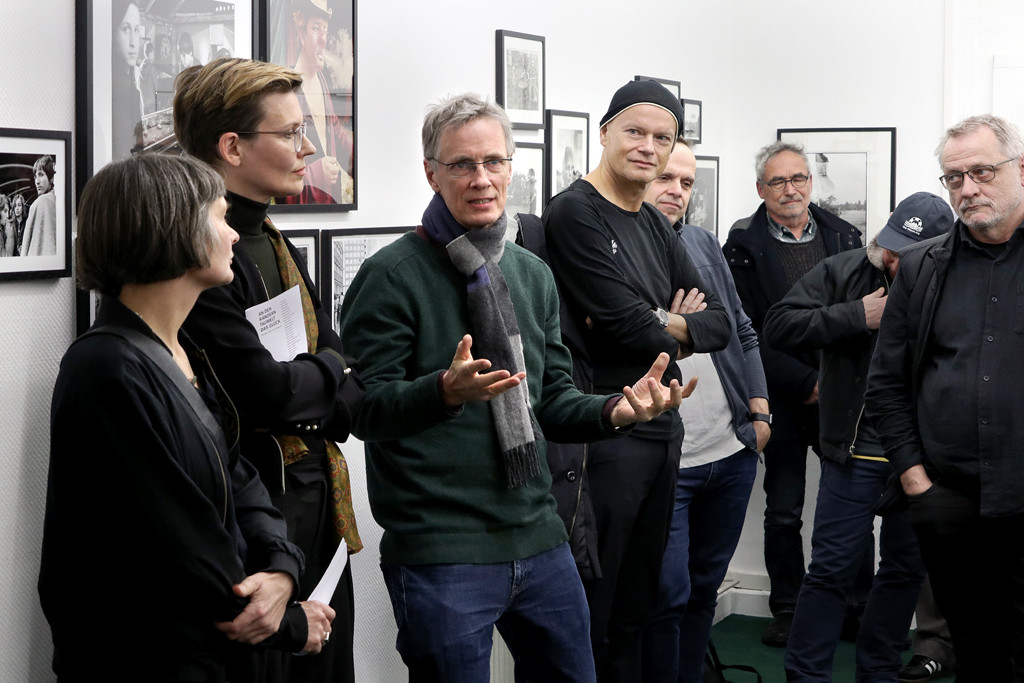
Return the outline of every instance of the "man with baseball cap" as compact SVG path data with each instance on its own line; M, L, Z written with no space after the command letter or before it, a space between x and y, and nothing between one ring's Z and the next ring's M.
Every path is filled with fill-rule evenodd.
M898 269L901 249L949 231L954 218L947 202L928 192L919 192L901 201L881 232L866 247L834 255L818 263L769 310L763 327L767 343L784 352L820 352L819 395L821 470L813 532L811 562L800 591L789 639L785 663L788 681L831 681L833 657L843 624L846 606L865 552L872 546L875 513L883 514L880 548L881 560L863 614L857 640L856 664L858 680L896 681L902 651L925 571L906 510L876 510L893 470L884 453L876 423L864 415L865 382L889 288Z
M708 291L665 217L643 199L648 185L664 170L682 125L683 113L678 99L656 81L632 81L615 92L608 111L600 121L600 141L604 149L598 167L549 201L543 217L550 263L593 364L594 394L628 384L638 368L646 368L663 351L678 359L694 352L718 351L729 342L730 320L718 297ZM637 428L615 445L591 444L587 469L597 528L599 575L584 581L591 612L591 633L599 681L639 681L639 632L650 615L657 594L661 561L670 525L683 427L677 411L671 411ZM702 296L707 309L683 315L670 312L674 299ZM662 381L682 378L677 364L671 364Z

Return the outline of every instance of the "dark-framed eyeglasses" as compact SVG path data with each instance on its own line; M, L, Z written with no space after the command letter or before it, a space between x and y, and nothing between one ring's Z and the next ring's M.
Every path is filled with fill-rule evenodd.
M297 153L301 151L308 124L304 121L299 127L289 131L236 131L237 135L241 136L265 134L272 135L278 135L291 138L294 150Z
M762 181L762 184L768 186L776 192L782 192L787 183L792 185L794 189L799 189L804 187L810 179L810 175L797 174L787 178L775 178L770 181Z
M1015 161L1019 157L1014 157L998 163L978 166L963 172L951 173L940 176L939 179L942 185L948 190L959 190L963 185L965 175L969 177L973 182L980 184L988 183L993 180L996 174L996 167Z
M512 158L493 158L478 162L465 160L448 163L435 159L432 160L439 163L447 168L449 173L453 177L466 177L475 174L477 166L482 166L489 173L493 175L500 175L506 173Z

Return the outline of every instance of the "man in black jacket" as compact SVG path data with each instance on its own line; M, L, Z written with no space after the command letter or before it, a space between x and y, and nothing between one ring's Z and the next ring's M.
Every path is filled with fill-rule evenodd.
M810 203L813 180L801 145L779 141L759 150L755 162L757 192L763 201L745 230L732 230L723 249L742 303L758 335L773 416L773 434L765 450L765 562L771 586L769 605L774 618L762 636L762 643L778 647L785 647L804 572L803 544L800 533L805 487L807 448L817 444L817 362L813 353L796 358L768 347L761 338L764 319L769 307L781 299L797 280L825 257L862 246L858 228Z
M884 453L873 421L862 416L865 380L891 281L899 265L898 250L949 231L954 218L946 201L923 191L902 200L876 239L866 247L826 258L796 283L787 295L767 312L763 333L768 343L783 352L822 351L819 399L821 471L812 539L811 563L801 589L784 662L789 680L829 681L847 603L865 552L873 548L874 509L892 471ZM881 561L863 615L857 641L857 680L895 680L924 570L916 540L905 512L896 510L884 518L880 538Z
M947 237L901 253L901 265L884 314L866 396L867 413L878 429L886 455L900 477L937 603L948 622L958 663L958 681L1024 681L1024 460L1021 456L1024 371L1024 199L1024 138L1013 124L993 115L969 117L946 131L938 150L943 182L959 218Z

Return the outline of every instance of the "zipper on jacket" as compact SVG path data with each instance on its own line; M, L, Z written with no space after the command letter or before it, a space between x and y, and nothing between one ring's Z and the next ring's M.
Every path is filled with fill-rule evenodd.
M222 457L213 439L205 429L202 430L206 435L215 454L220 471L223 487L223 508L221 514L221 518L222 524L226 524L228 495L228 490L227 477Z
M568 533L570 541L574 530L581 501L582 493L582 487L585 480L587 464L589 444L583 444L583 454L580 471L579 482L577 489L576 501L574 507L573 514Z

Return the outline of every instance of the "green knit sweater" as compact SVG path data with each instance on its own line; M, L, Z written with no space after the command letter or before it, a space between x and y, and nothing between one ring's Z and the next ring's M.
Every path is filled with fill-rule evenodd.
M365 441L369 500L374 517L384 530L380 551L383 562L401 564L458 563L492 563L521 559L551 548L566 540L566 534L549 491L552 478L542 457L542 473L520 488L508 489L489 402L472 402L456 413L446 409L438 390L438 374L449 367L460 340L469 330L465 277L455 270L443 249L428 243L412 232L366 260L346 293L342 313L342 340L360 359L360 372L368 392L352 432ZM613 434L600 418L607 397L581 394L571 382L569 353L561 342L557 294L551 272L538 257L508 242L499 265L508 284L522 339L531 404L544 435L556 441L593 441Z

